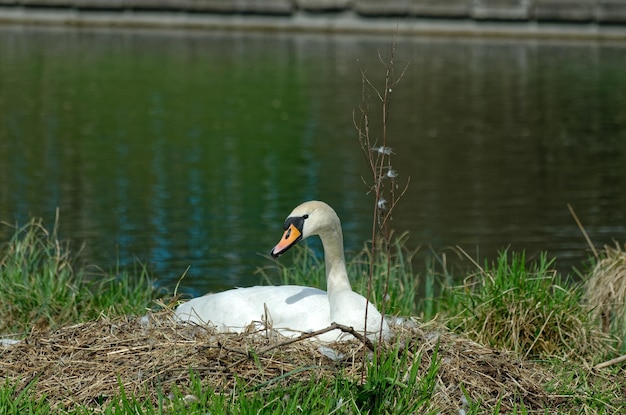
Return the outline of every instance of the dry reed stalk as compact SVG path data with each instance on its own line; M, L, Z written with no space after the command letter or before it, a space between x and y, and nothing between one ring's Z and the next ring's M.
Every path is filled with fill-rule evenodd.
M611 327L615 327L622 332L626 332L626 252L616 243L615 248L605 245L601 258L597 263L587 280L585 284L585 295L588 302L593 308L592 314L601 320L604 332L609 332Z

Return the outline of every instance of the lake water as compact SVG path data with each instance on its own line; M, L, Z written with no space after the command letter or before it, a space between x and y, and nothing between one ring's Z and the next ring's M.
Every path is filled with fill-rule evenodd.
M262 34L225 32L101 31L5 27L0 29L0 221L24 224L31 216L43 218L51 226L59 207L61 234L77 250L84 242L83 259L104 269L132 264L137 259L149 264L160 285L172 290L180 276L190 267L180 289L191 294L260 282L255 270L273 263L266 256L282 234L282 222L293 207L307 199L323 199L333 206L342 218L347 251L359 250L370 235L372 200L362 179L368 175L351 116L361 101L361 68L378 85L385 73L377 54L388 55L390 38L338 35ZM546 250L565 271L582 264L591 253L566 206L571 203L596 246L626 239L626 44L399 37L396 51L397 71L408 65L402 82L394 89L389 126L389 144L394 150L393 169L410 184L394 215L393 228L410 232L409 246L431 247L438 253L456 245L483 258L492 258L500 248L525 249L529 257ZM0 240L5 242L14 231L2 226Z

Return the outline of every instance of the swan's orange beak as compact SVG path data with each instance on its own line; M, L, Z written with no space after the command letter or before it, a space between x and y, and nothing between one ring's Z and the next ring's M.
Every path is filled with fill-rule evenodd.
M277 258L279 256L301 239L302 235L301 231L292 223L288 227L285 231L281 239L277 245L272 249L271 254L273 258Z

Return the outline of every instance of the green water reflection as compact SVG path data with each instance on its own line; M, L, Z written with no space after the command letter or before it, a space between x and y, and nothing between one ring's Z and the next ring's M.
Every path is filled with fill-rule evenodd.
M6 29L0 30L0 220L23 223L30 216L41 216L52 224L56 207L60 209L62 234L78 244L86 242L84 255L100 267L132 263L135 257L150 263L163 285L172 288L187 266L191 266L183 290L197 292L259 282L254 270L271 262L257 253L267 253L280 235L284 218L298 202L316 197L331 203L343 218L347 248L357 250L369 236L370 198L360 177L368 173L352 125L352 112L361 98L360 66L376 81L382 76L377 54L388 48L388 38L255 34ZM411 231L411 245L431 245L439 250L455 244L488 255L505 246L536 252L546 249L568 267L587 257L585 243L565 206L571 202L597 245L626 237L626 70L626 45L560 44L419 39L404 38L398 42L398 67L411 63L394 96L390 131L397 157L394 167L403 177L411 176L411 186L396 215L395 228ZM11 234L3 227L2 240Z

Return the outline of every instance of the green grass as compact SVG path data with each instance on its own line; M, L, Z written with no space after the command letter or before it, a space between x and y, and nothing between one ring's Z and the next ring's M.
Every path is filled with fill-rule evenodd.
M443 294L433 302L438 312L456 332L497 349L509 350L539 362L554 374L555 380L544 387L559 397L544 413L621 413L626 411L624 364L597 371L590 369L591 363L610 357L611 339L599 332L598 325L582 302L582 288L550 270L552 263L544 256L528 262L523 253L503 252L497 260L480 267L458 287L444 287ZM344 376L338 366L335 377L319 377L312 368L309 382L289 383L289 373L271 383L239 382L233 391L214 390L198 373L179 390L159 390L157 403L141 394L129 395L121 386L117 397L103 399L94 396L94 407L51 408L46 396L36 398L37 378L21 384L15 379L5 379L0 388L0 414L91 414L95 406L103 414L213 414L250 413L277 414L292 413L375 414L438 413L435 395L441 360L434 352L425 368L419 363L424 356L407 352L407 345L398 344L379 353L373 353L364 380ZM132 270L112 270L110 274L91 275L79 267L68 246L59 242L55 230L48 232L39 220L34 220L17 230L0 252L0 324L2 334L26 333L34 327L51 328L94 319L103 313L109 315L143 314L157 296L145 267L139 264ZM390 291L385 303L389 313L413 316L420 309L415 303L420 281L412 267L413 251L406 249L406 235L394 240L389 254L378 254L374 260L373 300L381 305L387 269L391 270ZM264 277L274 282L325 286L324 263L309 248L295 250L295 265L288 267L277 264L273 270L264 270ZM348 264L354 289L365 294L370 255L366 248ZM501 413L499 405L486 408L479 401L469 401L466 407L466 414ZM510 413L530 413L521 401ZM428 284L436 284L431 275Z
M56 225L50 233L37 218L25 225L16 229L12 239L5 244L0 252L0 334L15 333L26 333L34 327L41 328L49 328L93 319L102 313L113 314L127 314L144 313L157 297L157 293L153 287L146 267L139 264L132 271L116 269L110 273L101 272L89 274L85 270L76 266L77 258L73 256L67 243L60 243L57 237Z
M219 393L204 385L200 376L193 376L188 394L184 394L178 390L167 393L160 391L158 404L155 406L151 401L127 395L122 386L118 397L101 412L108 415L137 414L151 415L160 414L200 413L223 414L274 414L278 415L302 413L321 414L340 414L383 413L390 414L425 413L434 389L439 362L435 356L425 376L418 376L420 354L409 358L409 354L400 354L396 349L380 356L380 362L375 358L369 364L369 376L365 382L340 376L333 378L319 378L312 374L308 382L284 386L280 384L274 387L267 385L260 387L245 386L243 381L229 394ZM80 408L72 413L85 415L91 413L89 408Z
M480 343L500 349L510 350L528 358L542 358L554 356L584 361L604 359L611 350L613 345L610 338L601 332L598 322L591 319L590 310L581 302L583 294L580 284L573 283L552 270L552 261L542 254L536 261L527 262L524 253L510 253L504 250L493 264L487 263L465 279L463 285L446 289L440 302L441 310L448 317L447 324L453 330L466 335Z
M34 398L31 390L36 387L36 379L28 383L23 389L19 390L16 383L6 380L0 389L0 415L19 414L46 414L50 413L50 408L46 401L44 396L38 399Z
M560 359L550 359L549 363L553 369L557 379L554 383L546 386L547 390L553 390L559 395L568 397L570 407L582 409L579 413L606 414L621 414L626 413L626 376L623 368L617 367L602 373L592 371L582 365Z

